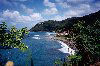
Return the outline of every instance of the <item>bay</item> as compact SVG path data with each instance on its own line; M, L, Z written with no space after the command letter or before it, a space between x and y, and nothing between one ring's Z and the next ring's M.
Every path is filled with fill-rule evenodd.
M52 32L30 32L28 36L25 36L24 40L23 38L23 42L30 48L24 52L23 52L18 49L13 48L15 49L8 49L6 50L0 49L0 54L2 54L2 56L6 58L6 59L14 62L14 66L31 66L31 62L33 59L33 62L34 66L54 66L54 64L55 60L60 59L62 59L69 55L68 53L64 53L58 50L58 49L62 48L61 44L56 40L50 39L56 34Z

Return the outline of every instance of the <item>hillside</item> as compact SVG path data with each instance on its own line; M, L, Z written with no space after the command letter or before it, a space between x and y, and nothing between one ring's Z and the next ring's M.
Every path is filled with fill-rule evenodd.
M50 20L42 22L41 22L37 24L29 30L32 32L33 31L37 32L38 31L46 31L50 32L55 31L59 31L57 30L63 31L68 29L72 27L73 25L74 24L78 22L79 21L85 21L86 24L89 25L87 24L92 24L94 22L98 19L100 19L100 11L94 13L92 13L88 15L86 15L82 17L74 17L70 18L60 21L56 21Z

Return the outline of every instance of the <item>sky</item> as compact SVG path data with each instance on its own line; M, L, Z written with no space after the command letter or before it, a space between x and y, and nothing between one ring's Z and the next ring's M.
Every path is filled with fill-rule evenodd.
M36 24L40 22L46 21L49 20L55 20L60 21L68 18L75 17L79 17L90 14L91 13L92 13L96 12L100 10L100 0L0 0L0 22L5 21L7 21L5 22L9 25L7 26L11 26L13 25L17 27L18 28L28 27L28 29L29 29L35 25Z

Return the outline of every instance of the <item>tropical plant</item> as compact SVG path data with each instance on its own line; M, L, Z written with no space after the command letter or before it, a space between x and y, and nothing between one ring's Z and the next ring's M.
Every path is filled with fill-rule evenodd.
M99 61L100 59L100 41L99 43L100 39L100 21L98 20L97 19L94 23L86 24L86 22L84 21L80 21L73 25L73 32L72 36L74 41L76 42L76 46L79 51L79 53L82 57L82 61L80 61L87 65L92 63L96 61Z
M9 31L7 28L7 26L5 22L2 22L2 24L0 24L0 46L6 49L9 48L18 48L24 51L25 50L29 47L25 45L22 41L22 40L24 37L24 36L28 34L28 31L26 27L19 30L13 26Z

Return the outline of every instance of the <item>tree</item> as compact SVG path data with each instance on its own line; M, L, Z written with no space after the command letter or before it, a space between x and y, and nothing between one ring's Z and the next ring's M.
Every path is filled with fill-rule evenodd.
M22 39L23 39L25 35L27 35L29 31L28 32L27 27L23 28L19 30L13 26L9 31L7 28L7 26L5 22L2 22L2 24L0 24L0 46L4 48L4 49L13 48L18 48L22 50L23 51L27 49L29 47L25 45L22 41Z
M100 39L100 21L98 20L97 19L94 23L86 24L86 22L84 21L80 21L73 25L73 34L72 38L74 36L73 40L76 42L76 46L79 51L79 53L82 57L82 62L85 64L90 64L92 61L92 63L96 61L99 61L100 59L100 41L99 43Z

